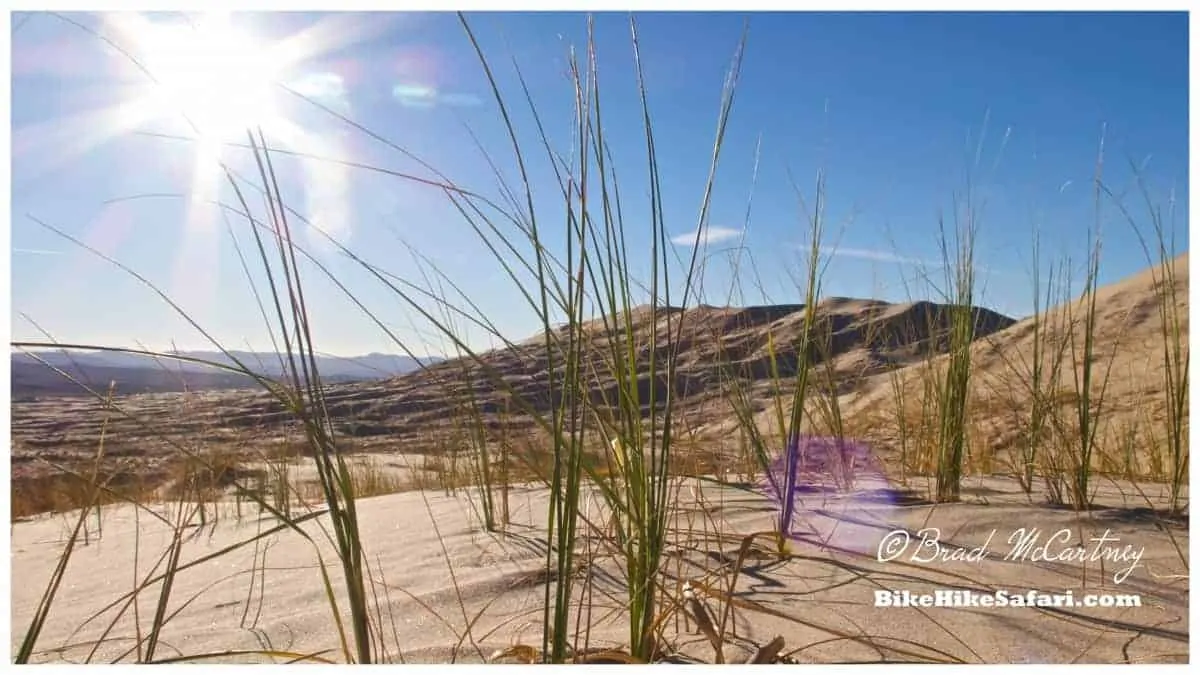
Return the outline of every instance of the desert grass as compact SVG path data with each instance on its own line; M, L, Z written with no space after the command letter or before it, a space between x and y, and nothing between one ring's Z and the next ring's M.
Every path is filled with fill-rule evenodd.
M1071 480L1069 484L1071 498L1077 508L1087 508L1091 503L1090 487L1099 421L1103 412L1104 396L1109 380L1109 371L1098 374L1094 357L1097 316L1096 298L1101 258L1101 242L1098 228L1101 215L1103 157L1103 138L1094 181L1096 221L1088 231L1090 247L1086 267L1082 301L1077 305L1069 305L1073 311L1083 305L1082 346L1074 338L1068 342L1074 367L1072 371L1075 401L1077 443L1071 456L1073 464ZM1073 313L1069 319L1074 328L1079 320ZM1096 380L1099 374L1098 391Z
M1064 361L1066 340L1058 340L1056 344L1052 337L1055 333L1053 326L1047 326L1048 318L1043 315L1043 310L1053 305L1055 296L1054 271L1050 272L1043 286L1043 277L1040 241L1035 230L1032 249L1033 265L1031 272L1033 284L1032 348L1028 365L1028 416L1019 416L1018 420L1029 420L1023 425L1024 437L1020 455L1020 463L1016 474L1023 489L1030 495L1033 491L1039 451L1045 441L1048 418L1053 409L1053 398L1054 386L1059 380ZM1065 292L1062 298L1067 299Z
M1137 235L1153 272L1158 310L1157 316L1164 363L1164 392L1167 414L1162 425L1163 443L1169 457L1169 483L1171 487L1171 512L1178 514L1185 508L1183 491L1187 483L1189 463L1188 440L1188 372L1190 357L1182 325L1186 317L1180 307L1180 291L1174 262L1180 252L1173 235L1177 212L1177 206L1173 192L1165 213L1152 199L1141 171L1133 166L1139 196L1150 224L1150 232L1146 232L1145 221L1136 217L1130 208L1105 185L1100 187L1112 200L1124 219Z
M954 471L988 475L1003 464L1031 497L1039 480L1044 481L1047 502L1089 509L1096 477L1165 482L1181 494L1184 485L1174 477L1187 475L1186 453L1176 454L1186 436L1187 345L1183 330L1186 302L1177 278L1178 248L1168 235L1173 205L1165 212L1155 205L1137 167L1133 169L1146 217L1138 217L1103 177L1103 142L1094 177L1096 222L1092 225L1080 296L1072 296L1072 260L1045 260L1036 230L1032 241L1034 314L1019 326L1032 335L1023 350L1004 342L1014 336L1011 330L978 339L969 333L967 314L956 312L972 294L973 216L968 208L967 226L955 229L956 253L947 255L949 237L942 235L944 283L934 285L926 272L926 291L909 289L910 297L940 294L950 308L947 353L927 350L918 364L888 372L888 394L880 411L860 408L851 413L853 431L895 449L893 478L907 484L910 477L935 475L939 485L952 486ZM1156 402L1139 395L1110 411L1109 388L1115 377L1144 382L1146 377L1137 364L1126 364L1129 372L1118 375L1112 370L1123 350L1140 348L1123 332L1113 335L1110 317L1103 336L1099 334L1104 307L1099 306L1101 262L1100 215L1105 206L1113 207L1142 242L1153 279L1156 340L1166 369L1163 401ZM930 319L927 326L911 328L920 335L940 335L940 322ZM977 375L971 361L1001 362L1002 366ZM953 491L939 495L935 498L954 500ZM1122 318L1126 323L1135 317L1132 311ZM1141 325L1135 321L1126 325L1130 331Z
M305 293L309 264L333 278L293 237L294 227L307 221L287 204L276 180L274 150L260 131L248 130L246 145L258 173L250 181L224 168L237 203L221 207L244 218L253 246L250 257L268 280L263 288L245 273L289 374L277 382L256 374L251 364L208 365L251 376L282 405L294 423L317 479L302 482L291 457L262 457L266 470L248 471L241 455L177 444L180 463L166 490L116 495L98 472L70 483L67 497L21 496L21 512L78 508L77 522L14 660L31 661L61 581L89 521L107 498L124 500L171 532L154 569L114 603L121 615L133 614L137 635L121 659L147 663L257 657L277 661L379 663L403 653L391 608L396 586L372 559L361 529L358 500L415 488L432 515L429 493L467 491L483 532L514 537L509 488L524 481L547 487L542 565L532 582L544 588L535 638L488 656L474 627L484 610L469 608L439 531L456 597L437 619L454 631L460 648L485 660L513 659L525 662L639 663L680 660L681 644L668 628L693 625L717 663L730 662L736 645L751 663L784 662L814 647L777 638L747 645L737 626L768 615L800 628L819 626L816 619L781 612L738 592L751 561L794 562L787 538L794 526L801 437L817 430L831 434L839 444L858 434L829 360L832 328L819 322L826 177L819 173L806 228L810 243L801 286L803 321L797 344L780 345L768 334L770 401L765 417L735 367L724 370L721 392L733 414L742 482L769 482L781 499L772 531L731 533L716 515L725 507L708 496L724 458L707 455L678 413L678 357L685 343L683 311L703 300L700 233L707 224L724 136L731 117L745 38L736 46L718 115L708 177L698 203L697 236L686 261L677 261L668 240L650 100L643 79L636 21L629 21L645 153L645 212L621 200L617 170L606 140L600 71L594 42L569 62L575 108L573 145L565 157L552 147L527 89L508 97L468 22L462 18L510 142L518 183L502 182L506 207L437 174L435 179L395 176L440 192L490 251L540 322L541 342L534 346L547 366L547 414L525 399L462 338L466 321L513 347L471 303L453 303L444 276L423 289L406 284L333 242L405 306L428 321L456 353L462 389L444 392L457 408L452 439L402 478L378 458L352 458L328 410ZM201 562L253 547L252 580L266 575L264 536L282 532L310 542L337 643L321 653L298 653L266 643L259 650L162 656L162 631L194 597L176 597L173 583ZM933 477L932 499L957 502L965 470L989 466L984 451L972 453L976 333L975 237L978 220L970 200L953 233L942 231L943 293L950 315L931 319L926 334L935 336L912 373L887 372L900 448L899 478ZM1058 350L1035 321L1033 393L1026 438L1015 471L1027 493L1038 475L1082 508L1092 492L1092 462L1104 459L1098 425L1108 413L1093 381L1099 244L1089 260L1079 352L1071 338ZM1164 353L1172 372L1167 387L1168 417L1161 431L1167 450L1152 471L1170 477L1173 512L1185 509L1187 354L1175 295L1163 295L1160 318ZM238 519L245 504L270 517L268 525L201 559L184 560L184 544L193 528L211 524L210 508L232 492ZM531 166L543 152L558 180L559 210L536 209ZM1075 365L1074 417L1061 414L1056 381L1067 352ZM956 657L924 646L891 642L887 654L914 661L953 661ZM507 393L498 440L480 404L484 386ZM1140 425L1123 431L1121 472L1143 475L1135 456ZM145 278L47 224L48 228L128 272L190 321L187 312ZM533 419L536 439L527 442L505 435L506 420L519 415ZM627 636L622 645L594 646L592 632L615 620ZM869 627L829 630L832 640L877 645ZM523 145L517 122L517 106L528 106L539 144ZM1165 278L1171 268L1163 224L1156 220L1157 259ZM633 246L651 251L646 283L629 260ZM406 352L408 348L343 285L338 287ZM399 147L330 110L353 128L400 152ZM254 218L252 189L264 198L265 217ZM587 394L596 382L613 383L597 400ZM140 616L142 596L152 598L153 614ZM120 403L90 389L117 415ZM769 471L775 456L783 456L783 476ZM244 616L253 614L255 586L251 584ZM653 336L647 345L638 327L644 320ZM635 210L645 226L625 228ZM556 225L564 246L549 246ZM1047 451L1038 442L1045 436L1058 445ZM20 343L15 347L42 348L51 343ZM221 342L193 323L222 352ZM1161 293L1176 293L1173 276ZM1046 348L1053 365L1041 371ZM606 584L596 569L619 581Z
M158 485L141 480L136 472L109 472L99 469L95 480L77 469L61 465L52 465L46 468L54 473L15 481L10 486L11 521L17 522L42 513L66 513L87 507L94 501L103 504L133 501L152 501L157 498ZM99 494L95 494L96 485L102 486Z

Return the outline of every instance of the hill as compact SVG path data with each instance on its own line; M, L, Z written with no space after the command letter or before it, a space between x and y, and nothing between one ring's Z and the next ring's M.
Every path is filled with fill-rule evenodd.
M494 437L521 438L536 429L531 413L546 416L558 402L544 346L545 336L534 336L526 341L469 358L446 360L414 372L384 379L329 385L326 403L340 433L351 438L354 448L366 450L405 448L413 452L434 452L459 435L465 416L478 417ZM769 395L774 377L790 377L799 363L796 347L803 325L803 305L776 305L744 308L703 306L687 309L661 308L654 314L645 306L629 312L643 402L654 385L660 394L672 390L685 424L703 424L713 413L728 419L731 410L721 406L733 384L757 400ZM181 440L201 435L210 445L235 444L248 451L275 442L291 421L278 402L262 391L193 391L185 395L160 393L124 397L120 403L129 416L108 416L106 454L132 456L152 463L178 453L164 436ZM815 307L815 337L807 358L830 369L849 386L873 373L897 369L945 349L948 306L925 302L899 304L847 298L829 298ZM47 456L63 462L93 456L105 416L99 401L82 398L74 400L16 401L13 410L14 471ZM581 327L589 343L586 362L588 397L601 408L614 402L617 390L610 366L613 349L625 347L609 318L599 318ZM661 373L652 386L646 368L652 356L664 358L671 332L678 332L676 372L672 383ZM986 309L974 309L978 335L984 336L1012 325L1013 320ZM102 375L112 361L90 366ZM213 371L185 375L214 380ZM164 380L179 374L159 371Z
M946 362L948 306L927 302L893 304L875 300L833 297L814 307L815 328L807 355L797 353L805 316L801 305L635 309L616 326L613 317L601 317L580 326L587 347L581 368L590 408L602 417L619 393L610 363L631 354L637 365L639 397L645 405L651 391L674 396L677 426L689 438L688 451L706 456L696 467L710 471L746 449L741 420L748 412L774 448L778 443L778 412L791 400L787 387L802 357L815 365L806 429L829 434L831 402L836 402L843 434L866 442L888 461L905 452L915 433L929 450L932 393ZM536 425L560 404L561 351L548 361L543 334L470 358L446 360L406 374L349 383L331 383L326 389L328 409L346 450L432 454L468 446L466 433L479 426L489 440L520 450L545 450L546 438ZM1187 350L1187 254L1177 258L1174 296L1151 269L1098 291L1092 362L1104 383L1099 441L1130 456L1162 447L1161 424L1166 415L1165 362L1158 310L1171 301L1182 311L1182 347ZM121 399L126 416L108 416L106 454L142 466L156 466L175 456L180 442L251 453L303 447L288 414L264 391L144 394ZM1011 452L1027 440L1025 424L1034 395L1027 383L1034 340L1034 318L1019 321L976 307L968 422L968 469L986 472L1011 469ZM70 463L94 456L105 414L95 399L49 399L13 403L13 475L35 471L38 458ZM1068 350L1067 334L1077 334L1082 307L1072 301L1036 317L1047 329L1041 341L1062 345L1058 379L1044 391L1068 422L1081 352ZM653 356L662 361L673 347L677 366L672 381L661 371L652 383L647 368ZM909 458L901 460L905 473L929 468ZM567 333L562 326L551 333L551 342L561 342ZM656 412L643 405L644 417Z
M12 378L11 390L14 398L66 395L87 395L78 384L63 376L62 372L97 391L107 391L110 383L114 383L117 394L196 391L218 389L246 389L260 386L254 379L244 375L197 363L166 358L158 359L140 354L87 350L45 350L33 352L14 352L11 356ZM381 379L412 371L437 359L417 360L407 356L374 353L356 357L317 356L317 368L325 382L345 382ZM240 362L255 372L270 378L279 378L285 371L280 354L264 352L231 351L227 354L214 351L181 351L172 353L182 357L235 367Z
M1126 471L1126 461L1143 471L1156 471L1152 465L1161 459L1166 440L1162 434L1168 406L1167 363L1160 311L1178 318L1180 354L1186 371L1189 327L1188 256L1186 252L1172 260L1169 276L1158 265L1096 290L1096 310L1090 355L1085 344L1086 301L1081 297L999 330L973 344L971 392L968 408L973 433L968 440L979 470L1007 470L1011 462L1011 453L1028 442L1028 423L1035 400L1043 400L1044 414L1055 421L1055 442L1078 433L1077 425L1084 359L1091 359L1093 379L1088 406L1096 422L1097 446L1104 452L1123 455L1100 460L1123 465L1110 467L1115 471ZM862 394L846 406L855 436L870 441L880 451L897 450L902 435L897 422L903 418L913 430L920 429L922 412L913 395L931 375L936 378L945 372L945 356L897 373L895 381L875 380L862 386ZM1031 385L1036 352L1045 381L1036 393ZM895 390L908 392L912 405L897 401ZM1183 409L1183 427L1187 428L1186 400Z

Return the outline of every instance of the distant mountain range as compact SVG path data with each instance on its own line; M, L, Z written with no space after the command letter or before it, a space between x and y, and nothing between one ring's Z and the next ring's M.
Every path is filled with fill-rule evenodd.
M253 378L201 364L165 358L157 359L139 354L77 350L49 350L34 352L13 352L11 356L13 397L26 397L85 393L78 385L46 365L60 369L80 382L98 390L107 390L110 382L115 382L117 394L259 387ZM420 359L390 354L373 353L356 357L317 356L317 369L325 382L372 381L407 373L442 360L434 357ZM179 351L176 355L236 367L235 358L251 370L271 378L279 378L285 371L279 354L268 352L231 351L227 354L213 351Z
M809 354L800 353L807 318L803 305L634 309L618 327L597 319L576 327L581 340L579 394L583 409L605 415L631 383L617 383L610 361L614 348L633 359L643 420L662 410L668 392L679 425L689 435L679 451L725 463L744 451L746 419L749 415L769 446L783 437L781 406L790 405L794 378L802 358L817 368L809 383L816 388L806 427L822 434L833 423L824 402L837 399L842 433L895 461L925 434L937 434L938 419L928 419L948 361L950 306L928 302L896 303L830 296L815 304ZM322 358L323 376L362 377L358 382L330 383L325 405L345 448L437 454L462 445L464 430L485 429L486 440L538 454L548 439L542 424L563 410L563 340L547 349L544 337L383 379L417 364L401 357L373 355L354 360ZM14 392L33 392L14 397L11 413L12 476L51 472L39 462L49 457L82 469L90 467L102 438L111 471L127 471L124 461L139 461L139 480L155 470L165 476L179 450L165 439L207 438L247 454L278 452L280 438L294 431L295 416L265 390L215 391L183 403L169 396L124 401L124 415L110 415L95 401L36 393L68 391L61 377L14 354ZM1174 259L1171 286L1158 266L1097 290L1092 362L1104 378L1104 420L1095 437L1117 457L1158 457L1164 441L1158 426L1168 419L1167 354L1163 347L1160 311L1178 312L1180 349L1188 348L1188 256ZM1052 420L1071 420L1077 364L1067 332L1084 309L1074 299L1019 322L983 308L975 308L968 411L973 450L990 459L979 467L1018 466L1027 438L1027 414L1039 396L1028 382L1034 353L1045 355L1045 345L1065 345L1061 373L1048 375ZM112 355L85 353L95 387L103 389L112 373L122 392L179 384L180 376ZM241 385L216 372L187 373L182 377L193 388ZM669 358L676 368L650 374L649 364ZM277 359L261 357L262 369L278 371Z

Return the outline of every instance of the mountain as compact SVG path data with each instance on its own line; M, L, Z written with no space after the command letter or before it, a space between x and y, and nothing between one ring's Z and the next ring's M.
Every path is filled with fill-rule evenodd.
M804 321L804 306L790 305L636 309L627 316L634 344L626 344L623 331L613 331L612 318L592 320L579 327L586 346L582 363L584 393L602 415L619 391L609 366L614 349L636 361L641 401L652 391L674 395L677 424L692 451L727 457L743 443L738 414L750 414L766 434L778 434L777 410L788 410L790 379L802 357L817 366L811 380L838 400L846 433L888 456L897 449L899 419L928 435L929 413L911 405L928 396L946 362L948 306L927 302L894 304L870 299L826 298L816 305L813 344L806 356L796 352ZM452 359L392 377L328 385L326 403L344 447L356 451L435 453L466 446L463 423L481 422L489 439L523 449L546 447L546 439L529 410L546 419L561 401L555 384L562 381L563 354L555 352L553 373L544 350L546 334L478 355L478 359ZM1098 377L1109 373L1104 398L1102 442L1141 425L1131 453L1154 441L1165 413L1164 358L1158 313L1169 300L1182 312L1181 341L1187 350L1187 254L1175 259L1175 296L1168 294L1159 269L1147 271L1098 290L1092 361ZM292 427L290 417L268 393L260 390L131 396L121 403L137 420L109 416L105 453L152 465L175 452L162 434L179 440L201 438L212 447L276 448ZM1027 374L1033 350L1033 318L1017 321L986 309L976 308L968 418L972 458L1013 449L1020 442L1022 418L1032 404ZM93 456L106 414L98 401L59 397L30 402L15 401L12 410L13 468L24 470L48 455L61 463ZM1067 349L1063 369L1051 392L1058 405L1069 405L1081 354ZM660 371L652 382L647 368L652 356L664 357L673 344L676 351L674 379ZM1072 307L1076 316L1082 309L1075 300L1042 313L1043 325L1061 325ZM810 409L807 424L825 425L821 411ZM904 415L897 414L897 392L904 392ZM568 334L559 326L550 337L563 338ZM656 412L643 406L644 418Z
M478 416L490 433L516 439L536 430L535 420L519 402L543 417L560 402L551 384L561 377L562 354L554 355L555 373L550 372L541 334L515 345L469 358L452 359L388 379L330 384L325 391L327 408L340 432L357 449L409 447L415 451L431 451L454 441L460 423L467 415ZM805 319L802 304L749 307L660 308L653 315L647 306L631 310L630 317L643 401L653 387L662 392L673 389L684 425L702 425L730 417L728 406L721 407L732 383L739 383L758 410L771 395L773 372L785 378L797 371L796 345ZM815 341L807 358L830 368L836 377L893 370L945 349L948 307L928 302L898 304L847 298L830 298L815 306ZM122 401L125 410L155 422L151 425L113 416L106 431L106 452L153 456L170 448L161 438L163 428L171 429L178 439L195 433L214 443L273 442L290 423L289 416L271 395L260 389L232 393L212 391L171 398L164 394L130 397ZM79 401L69 404L48 400L13 405L14 457L43 455L52 449L61 456L91 456L105 416L98 401ZM623 342L604 319L592 320L581 327L588 344L584 365L588 396L600 406L615 399L617 388L606 361ZM678 331L678 368L672 383L661 372L652 385L646 368L653 355L664 356L670 334ZM973 310L979 336L1012 326L1013 320L986 309Z
M88 350L46 350L34 352L13 352L11 356L12 378L12 396L17 397L44 396L83 393L79 386L53 369L62 370L80 382L100 391L107 390L110 382L115 382L118 394L252 388L260 386L251 377L198 363L129 353ZM436 363L439 359L429 358L419 360L406 356L373 353L357 357L317 356L317 368L325 382L345 382L382 379L413 371L424 365ZM277 379L285 372L279 354L264 352L232 351L227 354L214 351L179 351L172 354L237 368L237 362L261 375Z

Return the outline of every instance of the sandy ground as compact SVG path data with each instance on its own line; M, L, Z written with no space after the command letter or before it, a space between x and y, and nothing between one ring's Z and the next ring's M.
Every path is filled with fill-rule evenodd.
M971 479L962 504L935 506L866 485L852 496L804 495L795 522L796 539L786 560L751 551L738 576L726 660L743 661L754 647L782 635L790 658L800 662L853 662L941 660L993 663L1098 662L1187 662L1188 634L1187 522L1164 528L1142 508L1163 498L1162 489L1105 483L1096 498L1103 507L1087 516L1030 504L1008 480ZM466 493L411 492L361 500L358 505L362 534L382 615L385 658L393 662L479 662L514 644L540 645L544 582L546 490L526 487L511 490L507 534L486 534ZM332 548L316 518L303 525L312 542L292 530L277 532L183 570L174 581L156 658L269 648L342 659L335 623L321 583L319 559L324 558L336 589L342 577ZM163 570L172 530L147 512L123 506L104 508L100 532L93 517L87 544L76 551L38 644L37 661L132 660L139 631L127 595L138 582ZM673 595L685 579L699 588L726 586L743 536L771 529L779 509L758 493L691 479L675 488L680 512L673 525L665 568ZM44 517L12 525L12 644L15 651L38 605L74 520L70 514ZM1102 593L1139 596L1141 607L877 607L878 591L892 598L943 590L991 594L998 589L1014 594L1071 592L1075 600ZM619 566L601 560L590 566L591 647L626 644L626 631L610 611L620 606L623 585ZM270 529L274 521L244 512L240 521L226 508L216 523L190 529L179 562L186 566ZM677 651L711 662L714 651L695 628L678 616L666 622L665 640ZM136 621L144 638L162 587L155 583L137 596ZM1010 543L1035 530L1038 538L1023 554ZM938 528L939 547L921 544L923 528ZM606 532L602 509L589 507L585 514ZM715 590L706 601L712 612L724 606ZM262 660L240 655L222 661ZM169 519L169 507L154 507Z

